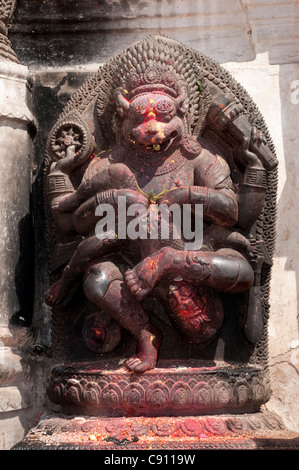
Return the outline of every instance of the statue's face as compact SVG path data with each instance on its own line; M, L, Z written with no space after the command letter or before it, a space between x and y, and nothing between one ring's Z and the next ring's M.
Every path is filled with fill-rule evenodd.
M182 119L178 116L176 102L170 97L164 94L158 93L149 93L143 94L131 100L123 123L123 135L127 140L132 148L137 149L138 153L144 155L148 156L168 153L169 149L173 150L179 145L183 135L184 127Z

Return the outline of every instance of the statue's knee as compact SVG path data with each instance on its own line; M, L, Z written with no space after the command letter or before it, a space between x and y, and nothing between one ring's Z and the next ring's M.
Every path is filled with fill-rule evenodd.
M248 289L251 288L254 282L254 272L250 264L245 260L239 260L240 272L240 281L244 287Z
M236 277L233 283L229 287L226 291L230 293L240 293L248 291L252 286L254 282L254 273L252 268L248 262L244 259L236 259L237 268Z
M93 249L92 238L86 238L81 242L80 242L77 248L77 252L82 259L89 259L91 252L93 255Z
M85 277L85 280L83 284L83 289L86 296L90 301L96 304L102 300L107 292L112 282L117 279L122 280L122 277L118 269L113 266L114 265L110 266L111 262L106 265L104 264L100 266L97 265L90 268Z

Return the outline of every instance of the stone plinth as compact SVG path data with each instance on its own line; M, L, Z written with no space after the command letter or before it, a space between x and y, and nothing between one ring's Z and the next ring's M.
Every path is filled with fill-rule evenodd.
M220 417L211 416L199 417L190 416L186 417L146 417L134 418L130 417L116 418L93 418L80 415L73 417L61 414L44 413L22 442L16 445L12 450L120 450L124 451L169 450L183 451L187 449L191 453L198 450L244 450L265 449L284 450L299 450L299 436L286 430L278 417L271 413L248 415L224 415Z
M114 363L98 363L65 365L55 367L50 378L48 388L48 395L51 401L61 405L63 411L113 417L120 416L178 416L216 414L228 412L256 412L269 398L270 393L265 376L260 368L241 365L225 365L210 367L199 367L194 363L186 361L172 365L176 361L162 362L159 368L140 374L133 373L124 368L119 368Z

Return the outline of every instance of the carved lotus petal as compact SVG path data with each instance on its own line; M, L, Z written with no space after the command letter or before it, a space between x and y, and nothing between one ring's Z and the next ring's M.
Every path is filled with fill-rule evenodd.
M193 402L199 406L206 406L212 404L213 400L213 391L209 384L208 384L204 382L200 382L194 387L193 392Z
M184 408L189 404L191 403L191 397L192 395L190 387L185 383L183 382L179 382L174 385L171 391L171 401L173 405L177 408Z
M102 393L97 383L95 382L89 382L84 389L84 401L89 405L99 405L101 401L101 397Z
M243 405L249 400L250 396L250 390L247 382L245 381L240 381L235 384L234 391L234 396L236 397L238 404Z
M263 400L265 395L265 388L263 382L257 378L254 378L252 382L252 384L253 396L256 401Z
M144 403L145 393L144 389L141 385L132 383L132 384L127 385L123 392L124 400L127 404L133 407L139 406L143 404Z
M115 384L109 384L104 387L104 388L102 392L102 396L103 400L105 406L110 407L116 407L120 404L121 400L122 394L121 390L119 386Z
M154 408L160 408L164 407L169 403L170 395L168 387L160 381L157 381L152 384L147 388L146 393L146 401L148 405Z
M231 402L233 397L233 391L231 385L226 382L222 381L220 381L215 385L214 389L215 397L215 402L218 404L223 405L227 404Z
M82 390L82 384L76 379L70 379L67 384L65 388L65 397L68 402L77 404L82 402L83 395Z

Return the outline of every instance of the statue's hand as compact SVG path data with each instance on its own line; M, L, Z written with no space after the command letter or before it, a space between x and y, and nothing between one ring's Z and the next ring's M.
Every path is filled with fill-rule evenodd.
M62 173L67 174L71 171L75 158L76 152L76 147L73 145L71 145L67 148L66 153L66 157L62 158L53 164L51 168L51 174L52 172L56 172L58 171Z
M158 205L159 204L166 204L169 206L172 204L177 204L182 205L189 202L190 198L190 192L189 187L185 186L181 186L176 188L175 188L167 192L157 200Z
M91 136L91 143L90 147L86 148L85 151L77 151L77 141L71 136L66 136L64 143L66 146L66 153L64 158L62 158L56 162L53 168L54 169L68 175L76 168L77 168L85 163L89 157L95 142L94 136Z
M51 201L51 210L54 212L61 212L61 203L65 197L64 195L57 197Z
M114 192L114 198L117 204L118 202L120 197L125 197L126 199L126 206L128 207L133 204L140 204L148 208L150 203L148 198L143 194L141 192L130 189L126 189L124 188L122 189L115 189Z
M51 208L52 212L56 212L58 213L69 212L74 210L78 207L79 203L77 196L77 192L75 190L72 194L63 195L57 197L51 201Z
M249 150L251 142L259 144L266 142L263 135L254 125L251 129L251 133L250 137L246 137L245 134L241 144L235 148L234 154L235 158L242 166L249 167L262 168L263 165L257 155L253 152Z
M251 141L256 144L259 145L263 143L263 144L267 145L267 140L262 131L261 131L254 126L252 126L251 131Z

